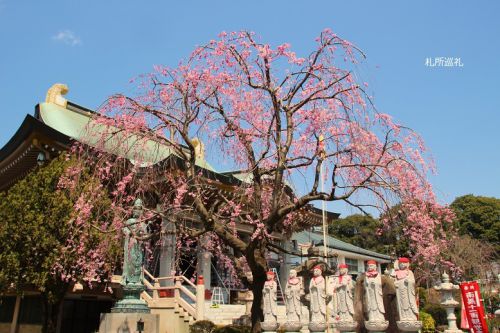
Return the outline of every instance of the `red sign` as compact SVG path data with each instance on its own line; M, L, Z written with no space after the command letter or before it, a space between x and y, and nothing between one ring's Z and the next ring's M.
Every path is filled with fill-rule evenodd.
M460 284L461 291L463 303L467 317L468 322L472 333L488 333L488 328L486 323L484 310L480 294L480 289L478 283L475 281L471 282L465 282Z

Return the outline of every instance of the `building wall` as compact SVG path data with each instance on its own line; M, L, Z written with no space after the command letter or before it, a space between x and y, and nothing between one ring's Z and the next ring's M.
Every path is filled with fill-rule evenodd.
M19 328L17 332L20 333L25 332L29 333L34 332L41 332L42 316L42 306L41 297L37 295L27 295L23 297L19 297L20 302L17 322ZM10 327L11 327L15 311L16 296L4 296L0 298L0 332L10 332Z
M329 250L339 255L335 258L329 258L329 266L335 269L339 264L343 264L347 262L350 266L350 273L365 273L365 262L368 260L374 260L378 262L378 269L381 274L381 264L389 263L390 261L349 252L338 250ZM298 266L306 261L309 258L289 255L284 255L284 265L280 279L283 285L285 284L288 277L289 270L294 267ZM308 246L298 246L295 250L301 251L304 256L308 253ZM322 247L318 247L320 253L322 253Z
M64 301L63 306L62 315L60 319L61 332L93 333L98 329L100 320L101 313L109 312L114 302L110 298L106 299L88 295L80 295L68 294ZM28 295L23 297L19 297L20 302L16 333L34 333L41 332L43 319L42 310L42 298L38 295ZM15 310L16 296L5 296L0 298L0 333L6 332L10 332Z
M42 331L42 325L26 324L20 324L19 326L18 324L18 329L15 333L41 333ZM0 333L10 333L11 324L9 323L0 323Z

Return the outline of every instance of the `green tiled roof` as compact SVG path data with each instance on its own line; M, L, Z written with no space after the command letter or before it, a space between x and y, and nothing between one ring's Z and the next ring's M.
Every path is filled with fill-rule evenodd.
M367 256L380 259L387 260L391 260L390 256L361 248L361 247L356 246L340 240L328 235L327 240L328 248L335 249ZM290 239L295 240L299 243L303 244L312 243L316 246L323 246L323 234L317 232L311 231L304 231L299 233L295 233Z
M105 126L93 123L92 113L78 110L67 109L52 103L40 103L40 115L43 122L54 129L71 138L95 147L99 136L88 132L90 127L94 132L99 132L100 128L105 132ZM168 146L152 140L148 140L145 143L140 141L136 135L124 134L120 134L110 140L106 144L108 150L130 159L133 163L133 156L139 151L145 151L145 153L140 153L148 164L155 164L165 159L174 153ZM197 159L195 164L200 167L212 171L216 171L208 162L203 159Z

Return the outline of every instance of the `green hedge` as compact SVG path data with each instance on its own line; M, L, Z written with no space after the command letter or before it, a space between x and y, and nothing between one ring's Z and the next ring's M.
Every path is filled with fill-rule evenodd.
M431 315L435 322L435 326L442 325L447 325L448 323L447 318L447 314L445 308L438 304L428 304L421 310Z
M219 327L214 330L213 333L251 333L251 327L247 326L233 325L226 325L228 326Z
M433 318L430 314L423 311L420 311L419 316L419 320L422 321L422 333L434 333L435 329L435 322Z
M204 320L202 321L198 321L193 324L189 327L189 332L192 333L212 333L216 330L216 325L212 322L208 320Z

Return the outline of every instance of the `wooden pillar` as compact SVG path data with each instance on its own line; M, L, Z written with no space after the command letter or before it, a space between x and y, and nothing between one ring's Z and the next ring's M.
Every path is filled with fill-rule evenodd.
M18 320L20 309L21 300L21 296L18 295L16 298L16 301L13 316L10 331L10 333L15 333L17 332L17 328Z
M199 246L198 245L197 254L197 265L196 269L197 273L197 276L203 276L204 284L205 289L209 290L211 285L211 257L212 259L211 253Z
M162 227L165 233L163 237L161 248L160 260L159 277L166 277L175 275L174 266L176 255L176 251L179 251L176 246L175 225L164 218ZM160 286L165 287L174 285L174 281L166 279L160 281Z
M196 288L196 320L199 321L206 319L204 318L205 292L205 287L204 280L203 276L198 276Z
M153 287L154 285L153 295L153 299L158 299L159 297L158 287L159 289L160 287L160 282L159 284L158 279L154 279L154 283Z

